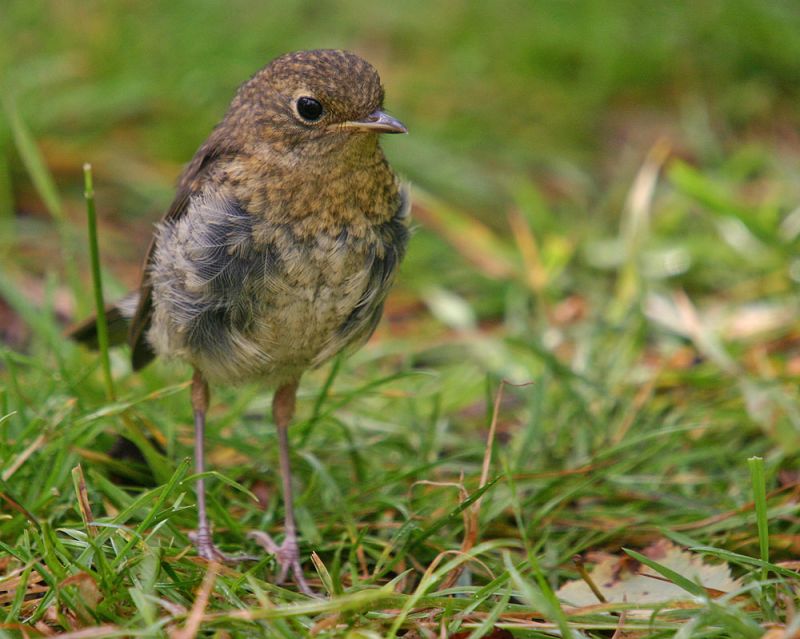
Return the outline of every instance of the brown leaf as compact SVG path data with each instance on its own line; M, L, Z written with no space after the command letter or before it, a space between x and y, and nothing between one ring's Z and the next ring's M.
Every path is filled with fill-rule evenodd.
M692 601L693 596L647 567L625 555L598 553L588 557L596 564L590 574L591 579L606 601L613 603L640 603L647 604ZM732 578L728 564L708 564L698 555L683 550L663 538L645 549L643 554L691 580L702 584L712 597L738 590L741 584ZM598 599L588 584L581 579L565 583L557 593L558 597L571 606L589 606L598 603Z

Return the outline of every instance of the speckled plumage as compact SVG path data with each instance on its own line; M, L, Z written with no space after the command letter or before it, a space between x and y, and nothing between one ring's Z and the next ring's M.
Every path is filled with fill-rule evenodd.
M181 357L203 372L208 381L231 383L259 379L272 386L297 378L306 370L319 365L347 346L358 347L368 338L377 324L385 297L404 248L406 207L401 205L387 221L362 225L356 234L343 224L333 234L323 231L299 238L296 227L268 216L253 216L227 199L211 194L193 198L184 217L159 226L150 274L155 302L148 338L157 354Z
M158 355L182 359L193 366L192 403L194 409L198 526L193 538L200 556L209 559L230 559L214 546L205 501L203 450L206 412L209 400L208 383L234 383L256 379L274 388L273 415L278 434L279 456L285 506L285 539L280 546L261 530L251 536L278 560L281 580L291 571L302 591L311 593L301 570L294 518L287 430L293 414L296 391L301 375L344 349L360 347L373 332L408 240L408 199L379 147L378 133L405 133L405 127L382 111L383 89L375 69L356 55L344 51L320 50L291 53L276 59L240 87L222 121L201 146L179 180L176 197L160 224L148 251L139 291L109 310L110 335L121 341L127 321L134 370L142 367ZM96 339L93 319L73 329L72 336L91 345Z
M383 89L375 69L355 55L339 51L300 52L278 58L241 87L222 122L202 146L180 180L176 203L159 226L147 261L140 300L130 336L137 368L154 354L185 359L201 371L209 381L231 383L260 379L271 385L298 378L304 370L319 365L347 346L358 346L372 334L407 241L407 205L397 179L385 159L374 133L341 128L340 123L363 118L382 107ZM315 95L326 107L329 121L311 126L298 120L291 103L300 95Z

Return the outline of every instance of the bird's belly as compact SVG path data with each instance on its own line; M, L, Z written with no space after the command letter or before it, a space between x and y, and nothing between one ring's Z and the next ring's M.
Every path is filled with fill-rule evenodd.
M344 329L353 310L363 298L370 282L370 252L354 250L352 246L343 247L332 241L285 252L278 261L280 268L265 270L242 268L248 275L231 285L226 305L222 307L207 302L220 296L209 294L207 283L199 296L183 282L173 280L175 288L160 299L171 300L170 308L157 308L154 317L155 346L161 354L186 360L200 370L211 383L237 383L252 380L260 380L272 386L298 378L306 370L325 362L357 337ZM260 264L265 256L258 254L251 257L251 264Z
M273 296L263 304L249 336L251 347L256 347L269 355L269 362L259 373L260 377L299 372L321 363L320 355L329 351L328 358L346 345L346 337L340 330L358 300L366 283L366 272L362 271L341 282L331 281L330 274L320 274L316 282L297 283L284 293ZM359 283L353 290L353 283Z
M336 229L323 229L311 236L299 237L291 223L253 216L223 197L212 194L193 199L184 216L159 226L149 276L152 286L152 313L147 338L156 355L185 360L203 373L210 383L234 383L257 379L272 385L297 379L306 370L321 364L345 348L362 344L374 329L407 240L407 208L403 204L394 216L378 224L352 224Z

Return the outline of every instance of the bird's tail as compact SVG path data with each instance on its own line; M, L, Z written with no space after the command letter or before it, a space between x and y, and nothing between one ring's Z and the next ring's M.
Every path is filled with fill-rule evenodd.
M109 457L126 463L120 465L120 480L130 484L132 478L136 484L144 486L156 485L153 472L147 470L148 463L142 448L142 439L134 441L119 433L108 453ZM124 345L128 340L129 327L138 303L139 293L135 292L128 295L116 303L106 306L105 313L108 329L109 346ZM95 350L99 348L96 317L92 315L86 319L69 327L65 333L67 337ZM165 454L164 447L151 434L145 433L145 439L161 455Z
M106 306L105 313L108 330L108 338L110 347L124 344L127 340L130 321L138 303L138 291L128 295L116 303ZM96 316L92 315L86 319L68 328L66 332L66 336L90 348L95 349L99 348L97 329Z

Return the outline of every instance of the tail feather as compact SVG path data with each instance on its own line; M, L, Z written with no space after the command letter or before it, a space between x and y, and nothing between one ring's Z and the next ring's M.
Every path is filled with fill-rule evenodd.
M130 321L138 299L138 292L127 296L115 304L107 305L105 309L105 313L108 330L108 340L110 346L117 346L127 343ZM68 328L66 332L66 336L86 346L95 350L99 348L96 319L96 315L92 315L86 319Z

